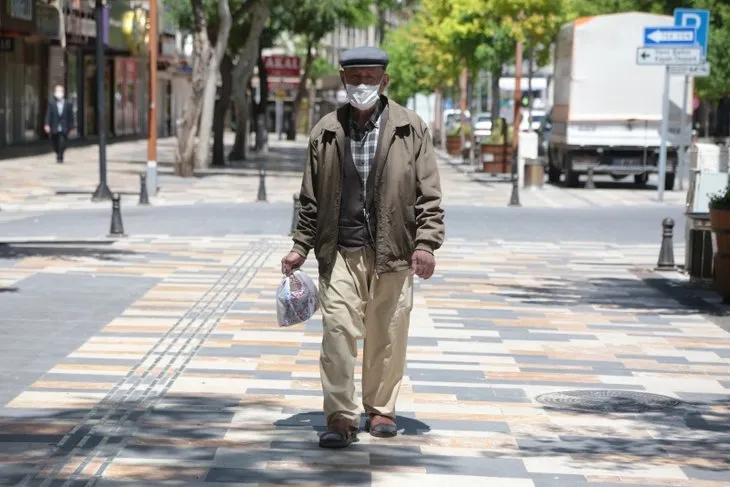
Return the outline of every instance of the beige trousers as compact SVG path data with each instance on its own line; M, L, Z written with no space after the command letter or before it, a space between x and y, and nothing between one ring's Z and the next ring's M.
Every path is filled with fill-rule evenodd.
M395 405L404 372L410 314L413 304L413 279L409 271L375 275L375 254L369 248L351 252L339 251L330 280L321 280L319 292L323 323L323 337L320 360L320 369L324 400L324 410L328 424L338 417L350 420L355 427L359 426L361 411L356 399L354 375L358 352L357 339L364 338L362 374L362 398L364 411L395 418Z

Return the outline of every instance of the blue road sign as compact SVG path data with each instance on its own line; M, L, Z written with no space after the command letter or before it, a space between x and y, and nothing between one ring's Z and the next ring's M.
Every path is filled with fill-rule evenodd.
M696 29L692 27L663 26L661 27L644 27L644 47L663 46L691 46L697 44L696 35Z
M674 10L674 25L680 27L690 27L696 29L696 42L700 47L703 58L707 57L706 56L709 38L710 18L710 10L691 9L680 8Z

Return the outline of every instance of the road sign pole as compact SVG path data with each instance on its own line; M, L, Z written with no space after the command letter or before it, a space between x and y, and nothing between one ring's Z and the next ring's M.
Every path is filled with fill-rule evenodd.
M663 198L665 185L667 154L668 125L669 119L669 93L670 79L669 68L667 65L665 68L664 80L663 101L661 128L661 136L659 162L658 175L658 192L657 196L659 202L663 202Z
M689 76L684 76L683 89L683 101L680 122L680 135L678 159L679 181L679 189L681 192L684 188L684 173L687 166L687 158L685 153L687 150L687 146L686 142L688 134L686 129L687 119L688 98L689 84Z

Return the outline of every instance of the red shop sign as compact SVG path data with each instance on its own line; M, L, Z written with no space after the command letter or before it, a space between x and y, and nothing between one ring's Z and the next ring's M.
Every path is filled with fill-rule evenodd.
M264 56L264 64L268 75L273 76L290 76L297 77L300 75L301 63L300 58L296 56L280 55Z

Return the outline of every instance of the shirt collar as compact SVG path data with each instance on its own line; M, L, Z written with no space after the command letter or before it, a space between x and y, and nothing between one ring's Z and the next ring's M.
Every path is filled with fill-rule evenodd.
M350 113L350 123L351 127L357 130L371 130L379 127L380 120L380 116L383 112L384 106L381 99L379 98L376 103L375 108L372 113L370 118L362 128L359 127L352 116L352 107Z

